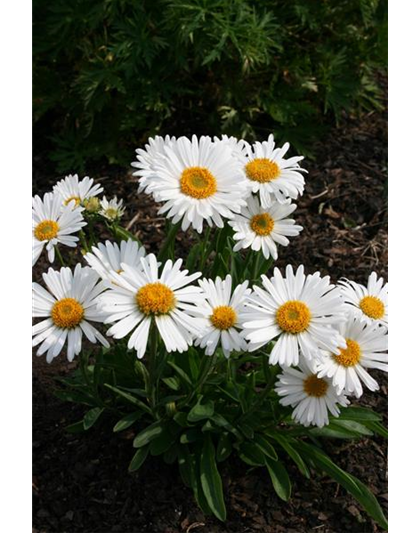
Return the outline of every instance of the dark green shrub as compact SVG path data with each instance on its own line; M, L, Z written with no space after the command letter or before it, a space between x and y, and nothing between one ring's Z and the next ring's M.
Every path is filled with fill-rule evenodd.
M88 0L34 0L34 113L36 150L45 148L45 141L52 142L47 148L59 171L82 171L84 161L106 157L111 162L127 164L133 157L133 150L149 136L157 133L186 134L232 134L249 138L264 137L272 130L280 141L287 138L299 151L306 150L323 125L347 111L380 106L381 94L376 81L377 71L385 67L387 26L386 2L382 0L315 1L311 0Z

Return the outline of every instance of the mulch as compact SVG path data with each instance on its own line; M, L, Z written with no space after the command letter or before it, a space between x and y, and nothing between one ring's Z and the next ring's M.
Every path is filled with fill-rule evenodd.
M308 481L285 459L293 484L292 497L288 503L281 502L274 492L268 475L261 469L244 468L244 464L231 460L221 464L228 518L224 524L214 518L205 516L196 505L189 489L184 487L176 468L152 458L136 473L128 475L127 468L133 454L131 433L112 434L112 421L105 418L95 428L83 435L71 435L64 430L65 426L82 418L83 408L60 401L53 394L54 378L71 370L77 363L68 364L61 355L49 366L43 358L33 357L33 533L113 532L132 533L244 533L249 532L286 533L358 533L382 531L343 489L328 477L316 476ZM306 228L288 247L281 250L277 266L306 264L306 271L320 270L334 281L343 276L365 283L372 270L385 277L387 270L387 204L386 171L387 122L385 113L372 113L361 118L349 117L316 147L316 158L303 164L309 171L305 193L298 203L295 220ZM157 214L158 207L145 195L137 196L136 180L128 169L104 166L89 174L101 182L110 196L117 194L129 204L123 223L142 240L149 252L157 250L165 232L165 219ZM386 510L387 504L386 443L383 438L375 437L354 441L328 440L324 446L335 462L367 484ZM387 379L383 373L371 372L381 385L379 393L365 393L358 403L379 411L387 420ZM50 189L57 179L55 175L43 176L42 161L34 161L34 192L40 194ZM178 255L183 256L191 242L189 235L180 235L177 247ZM39 260L33 276L38 280L47 263Z

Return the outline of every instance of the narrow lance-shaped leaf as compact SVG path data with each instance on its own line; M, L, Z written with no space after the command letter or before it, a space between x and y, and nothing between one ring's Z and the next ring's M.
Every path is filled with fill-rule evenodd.
M200 480L204 495L210 508L217 518L223 522L226 518L226 509L223 497L222 481L217 468L215 457L215 451L213 443L210 436L206 435L202 451L200 463Z

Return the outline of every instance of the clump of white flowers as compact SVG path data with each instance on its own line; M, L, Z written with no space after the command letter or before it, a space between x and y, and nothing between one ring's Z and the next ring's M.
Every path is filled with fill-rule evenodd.
M272 478L275 474L273 445L291 437L278 433L275 424L289 416L289 422L322 429L335 419L338 425L352 397L360 398L366 388L374 392L379 386L370 370L387 371L387 284L373 272L365 285L344 279L335 284L326 275L290 265L274 268L270 277L266 274L286 246L304 229L292 217L305 184L300 155L285 159L289 144L277 147L271 134L267 141L250 144L232 137L156 137L137 153L134 175L139 177L139 191L162 203L159 212L167 217L166 237L160 249L149 252L122 224L125 212L122 199L97 196L104 190L90 178L70 175L56 184L53 191L33 198L33 264L41 258L44 247L52 264L58 256L62 269L52 268L42 275L45 287L34 282L34 316L43 319L34 325L34 344L50 363L65 348L69 362L79 354L83 365L88 365L83 353L84 341L102 344L92 390L87 395L102 413L110 401L98 397L100 386L134 404L151 420L152 438L139 434L133 445L139 449L133 461L139 462L146 444L152 448L161 428L166 436L173 433L182 444L195 442L191 433L179 436L191 424L203 424L200 451L212 457L211 430L233 440L240 457L249 465L266 465ZM178 229L186 230L195 230L187 257L175 259L175 239ZM72 270L59 249L72 246L80 263ZM252 456L242 442L255 433L258 445ZM208 504L216 516L223 516L223 502L214 502L210 493ZM168 413L173 417L170 430L161 425ZM136 417L128 413L124 427L135 423ZM182 465L183 456L175 444L174 453ZM98 236L108 232L106 241L99 242ZM162 451L170 453L162 441ZM265 421L272 416L272 427Z

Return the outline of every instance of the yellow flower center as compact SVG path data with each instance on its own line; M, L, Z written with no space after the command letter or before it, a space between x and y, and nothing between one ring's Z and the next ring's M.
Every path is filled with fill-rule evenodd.
M76 327L83 320L84 314L84 308L78 301L73 298L65 298L56 302L53 307L51 313L51 317L53 322L57 327L70 329Z
M105 214L108 218L113 219L119 218L119 213L117 209L116 208L110 207L105 210Z
M346 339L347 347L344 349L340 349L340 355L334 355L336 362L341 365L346 367L355 366L359 361L361 356L361 352L360 345L355 341L350 339Z
M71 201L74 201L75 203L75 207L79 206L81 202L81 198L77 196L71 196L64 201L64 205L68 205Z
M245 169L246 174L249 179L253 181L257 181L261 183L265 183L270 182L280 176L281 170L277 164L273 161L267 158L256 158L246 164Z
M308 396L316 397L320 398L326 395L328 388L328 383L324 379L320 378L313 374L306 378L303 383L303 387L305 392Z
M305 303L295 300L291 300L280 306L276 313L276 319L279 326L282 330L288 333L297 334L306 330L310 324L311 316L310 310Z
M217 180L206 167L190 167L185 169L182 173L180 183L181 192L184 194L197 199L203 199L213 195L217 190Z
M359 304L360 308L364 314L373 319L380 319L384 316L385 312L385 306L383 302L378 298L374 296L367 296L362 298Z
M213 313L210 317L210 321L211 321L214 327L220 330L226 330L232 327L236 323L237 317L235 310L229 306L220 306L213 309Z
M176 301L175 299L174 292L167 286L159 282L150 283L139 289L136 295L136 300L139 307L140 311L146 315L151 315L149 314L157 315L168 314L175 306Z
M270 235L274 227L274 219L267 213L258 214L253 216L250 221L250 227L257 235L262 236L266 236Z
M44 220L37 225L34 230L34 234L37 240L42 241L46 240L50 240L56 237L58 233L59 229L59 225L55 221L51 220Z
M86 209L89 212L94 213L100 210L100 202L98 198L96 197L88 197L90 198L86 198L83 202L83 205ZM77 200L74 198L73 198L73 199ZM79 202L80 204L80 199Z

